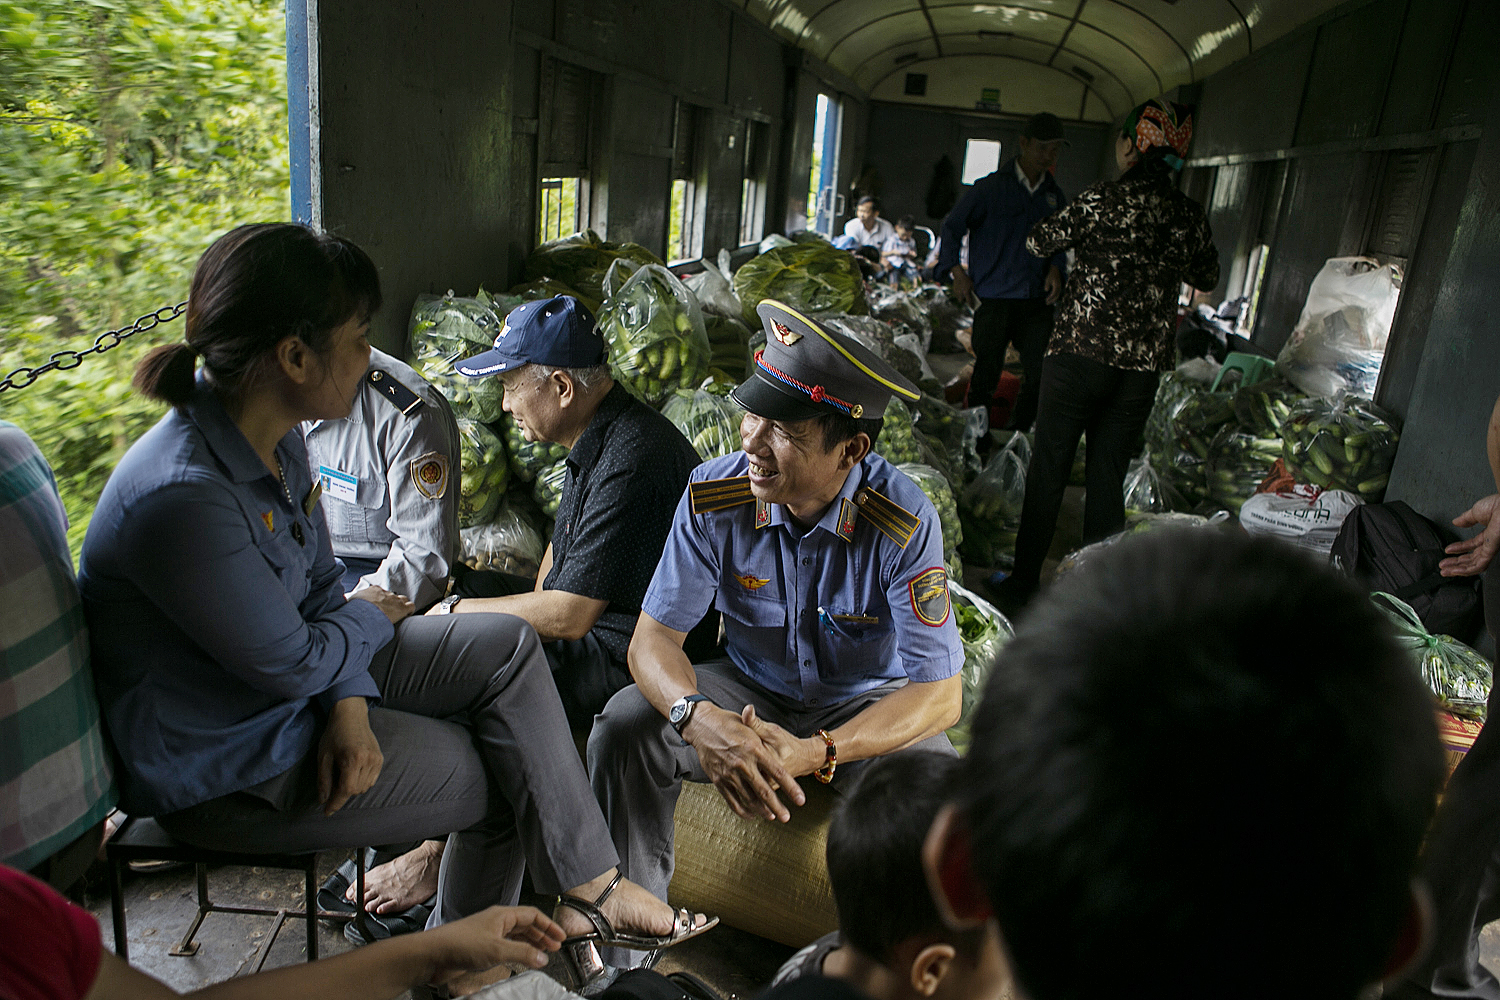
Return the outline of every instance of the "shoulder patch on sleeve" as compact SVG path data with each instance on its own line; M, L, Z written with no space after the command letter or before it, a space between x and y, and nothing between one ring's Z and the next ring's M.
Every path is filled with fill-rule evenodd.
M692 513L696 515L729 508L748 503L754 500L748 475L734 478L690 482L689 487Z
M426 403L418 395L387 372L378 368L371 368L365 378L367 383L375 389L377 394L388 402L404 415L409 415L422 407Z
M416 489L426 498L432 500L441 499L445 494L449 479L450 465L448 457L440 452L432 451L420 456L410 462L411 478Z
M854 495L854 503L859 507L860 513L878 529L892 539L901 549L905 547L921 522L920 518L870 487L863 487Z
M921 622L932 627L939 627L946 623L951 611L949 592L945 569L934 567L923 571L911 580L908 588L914 613Z

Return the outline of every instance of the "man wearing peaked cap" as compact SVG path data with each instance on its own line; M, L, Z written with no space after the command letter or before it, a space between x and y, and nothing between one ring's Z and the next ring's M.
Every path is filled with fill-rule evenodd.
M917 399L918 390L877 356L783 304L767 300L758 307L768 338L751 377L732 394L748 411L741 425L743 451L699 466L680 502L628 653L634 685L614 696L596 721L587 749L591 775L628 877L664 898L673 871L673 811L682 779L713 782L733 810L743 816L787 821L790 806L804 803L798 779L822 780L838 789L858 772L858 762L914 745L952 754L944 730L958 719L963 655L950 607L938 516L920 488L870 449L890 398ZM726 655L694 665L682 650L684 635L712 607L723 613Z

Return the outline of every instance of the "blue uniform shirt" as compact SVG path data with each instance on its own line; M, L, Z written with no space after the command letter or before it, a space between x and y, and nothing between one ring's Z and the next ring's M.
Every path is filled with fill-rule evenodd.
M1035 258L1026 249L1026 237L1036 223L1060 210L1068 201L1050 172L1044 175L1033 194L1021 183L1015 158L994 172L977 180L943 221L937 274L945 275L958 263L961 244L966 233L969 237L968 271L979 299L1016 299L1039 298L1045 295L1044 283L1048 267L1054 265L1065 271L1067 255L1059 253L1050 260Z
M171 812L249 787L288 770L313 748L327 708L344 696L380 696L367 665L394 633L388 618L372 602L345 599L321 507L302 508L312 486L302 435L294 429L275 446L292 501L202 381L185 407L170 412L130 449L110 477L90 523L80 563L80 582L97 688L112 739L122 759L121 807L131 814L154 815Z
M668 540L643 604L643 611L673 630L690 632L712 605L724 614L729 657L755 683L812 707L836 705L893 680L938 681L958 674L964 660L959 635L945 599L941 621L930 625L920 616L914 589L931 583L943 566L941 529L935 510L920 489L886 460L872 453L851 471L840 493L818 523L804 533L798 530L780 505L767 506L767 523L757 528L754 502L694 515L689 491L680 500ZM848 541L838 532L843 501L867 486L921 519L904 549L860 515ZM691 475L692 482L745 476L749 456L740 452L702 464Z

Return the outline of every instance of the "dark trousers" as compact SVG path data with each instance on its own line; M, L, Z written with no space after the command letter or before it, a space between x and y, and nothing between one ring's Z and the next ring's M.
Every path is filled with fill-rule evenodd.
M1130 462L1136 451L1157 390L1158 373L1125 370L1075 355L1057 354L1046 357L1042 370L1038 418L1017 539L1013 576L1020 588L1033 589L1039 585L1042 566L1053 539L1059 513L1080 438L1087 435L1084 543L1099 541L1124 527L1123 483Z
M1486 725L1451 777L1422 858L1421 869L1436 902L1436 920L1430 953L1400 983L1387 986L1384 996L1390 1000L1424 1000L1431 997L1500 998L1500 981L1479 963L1479 935L1485 924L1500 918L1500 725ZM1486 572L1483 583L1486 625L1492 634L1500 637L1500 563L1497 559ZM1491 721L1500 710L1499 685L1491 691L1488 706Z
M574 888L615 866L618 858L568 727L534 630L508 614L408 618L398 626L395 638L375 656L369 671L382 693L381 706L369 709L369 721L385 760L375 784L328 817L317 802L317 749L286 773L247 789L157 819L175 838L200 846L240 851L295 852L414 841L449 833L440 866L437 904L427 926L449 922L495 904L514 904L519 897L523 867L539 892L551 894Z
M614 694L631 683L627 665L618 659L591 631L579 640L556 640L543 642L542 646L563 704L570 728L588 730L594 718ZM454 570L454 592L465 597L496 597L532 592L535 588L535 579L494 571L476 571L458 564Z
M974 316L972 330L972 345L975 361L966 405L983 407L988 411L1003 370L1008 345L1014 343L1021 356L1024 378L1021 391L1014 410L1010 426L1020 430L1028 430L1036 418L1044 358L1053 323L1053 308L1042 298L1028 299L983 299Z

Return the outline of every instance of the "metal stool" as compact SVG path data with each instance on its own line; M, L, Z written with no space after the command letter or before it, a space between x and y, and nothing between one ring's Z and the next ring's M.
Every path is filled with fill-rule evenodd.
M364 912L364 849L356 850L356 909L353 915L316 910L316 894L319 889L316 852L298 854L280 853L264 854L215 850L191 846L175 840L152 818L130 816L106 844L106 859L109 871L116 955L128 963L128 944L123 889L122 867L133 860L170 861L192 863L196 871L198 912L181 940L168 954L183 957L196 955L200 944L193 940L205 917L211 911L276 917L273 928L258 952L252 971L259 972L286 919L297 918L306 921L308 962L318 959L317 918L343 922L362 920ZM220 905L209 901L206 867L210 864L271 868L302 871L305 876L305 897L303 910L276 909Z

